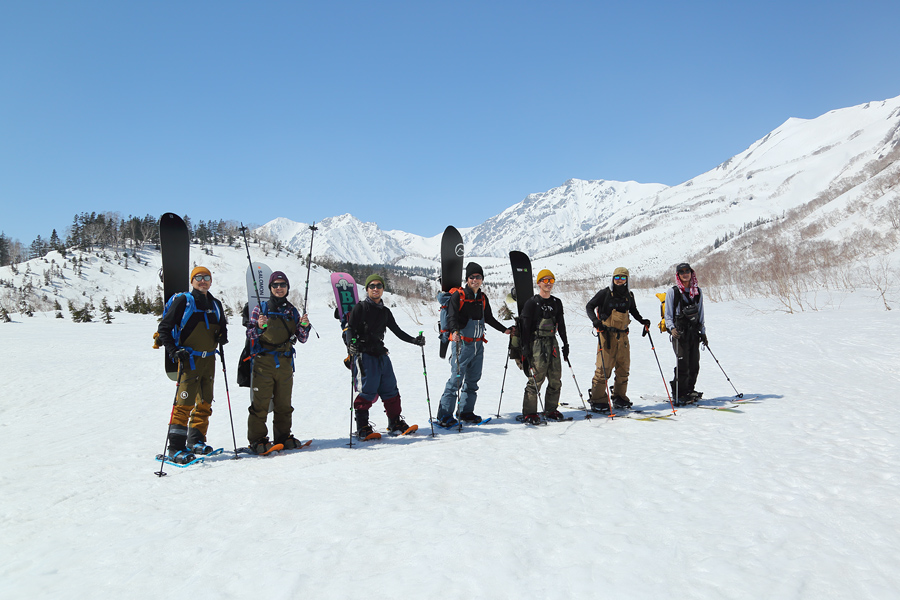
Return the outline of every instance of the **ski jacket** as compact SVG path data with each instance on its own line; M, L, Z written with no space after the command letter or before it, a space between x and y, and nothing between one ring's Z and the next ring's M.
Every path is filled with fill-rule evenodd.
M665 302L665 319L666 327L670 332L676 329L688 333L706 334L702 291L697 287L693 286L697 293L691 298L689 290L683 291L676 285L667 290ZM685 310L688 306L696 308L696 317L692 323L682 317Z
M485 324L489 325L498 331L503 332L507 329L493 316L487 296L479 290L478 295L474 294L467 284L463 290L464 294L462 302L459 291L453 293L447 304L447 331L459 331L466 341L484 340Z
M368 297L356 304L350 313L348 331L350 340L356 340L356 346L361 352L378 356L387 354L387 349L383 343L385 332L388 328L401 340L412 344L416 344L416 338L402 331L397 324L390 310L381 302L377 303Z
M586 304L586 313L596 328L598 321L605 326L613 326L610 319L614 312L629 313L639 322L644 320L637 308L633 292L629 291L624 285L612 287L616 285L611 283L611 287L602 289ZM615 320L621 323L621 318ZM625 320L627 328L627 317Z
M285 299L276 309L276 304L272 299L268 301L264 301L253 309L247 328L247 336L254 344L270 350L274 349L287 350L283 346L290 342L290 337L295 337L296 341L303 343L307 341L311 325L307 324L305 327L300 324L301 316L298 309ZM260 315L265 315L270 319L266 329L261 329L257 326Z
M525 349L530 349L536 337L550 337L558 333L564 345L568 345L562 300L552 295L547 299L535 294L532 298L528 299L524 305L520 319L521 328L520 335Z
M172 335L173 330L182 322L188 302L185 295L180 295L174 299L170 308L165 314L158 327L158 340L171 357L179 347L190 347L196 351L208 352L216 349L217 344L227 344L227 318L221 304L209 291L205 294L193 288L190 294L193 299L194 310L182 327L179 338L180 346L176 342ZM209 335L201 335L200 330L194 335L198 325L203 325L202 329Z

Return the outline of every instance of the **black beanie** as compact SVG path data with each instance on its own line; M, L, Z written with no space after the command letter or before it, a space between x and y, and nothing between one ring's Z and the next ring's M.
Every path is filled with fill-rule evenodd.
M466 267L466 276L467 280L472 274L478 274L482 275L482 279L484 277L483 268L478 264L473 262L469 262Z

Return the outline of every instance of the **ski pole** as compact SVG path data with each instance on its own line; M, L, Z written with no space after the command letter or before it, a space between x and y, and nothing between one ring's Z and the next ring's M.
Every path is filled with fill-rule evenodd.
M308 228L312 231L311 238L310 249L308 259L308 266L303 306L304 308L303 313L308 314L307 308L308 304L308 295L311 266L311 262L313 243L315 233L318 229L314 223ZM316 330L315 331L317 338L321 338Z
M655 349L655 346L652 340L652 336L649 331L649 329L645 329L645 333L648 337L651 345L651 348L656 359L661 377L663 381L666 392L672 409L673 415L677 413L673 403L670 391L665 379L658 356Z
M458 431L462 433L462 422L460 409L461 395L461 386L462 384L460 370L460 348L461 338L459 333L457 332L457 339L454 343L455 348L456 368L457 405Z
M739 392L738 391L725 372L718 360L713 353L709 347L708 344L704 344L705 349L709 351L711 355L719 366L726 378L733 388L736 393L736 398L743 398L743 393Z
M432 418L432 413L430 403L430 396L428 387L427 372L424 349L424 346L421 346L422 357L423 367L423 374L425 379L426 395L426 399L428 407L429 415L429 422L431 423L432 433L432 437L435 437L434 426ZM418 335L423 336L423 331L420 331Z
M183 372L182 362L179 359L178 364L178 375L176 385L176 391L175 398L173 401L172 410L170 414L170 426L173 414L174 416L174 410L177 404L178 394L178 389L182 380ZM154 472L159 478L167 475L164 470L165 459L168 448L169 436L169 431L167 427L166 441L165 441L164 450L162 454L163 459L161 463L160 471Z
M225 383L226 395L231 426L234 446L234 455L233 459L240 459L236 444L236 438L230 400L230 395L227 376L224 353L223 344L219 343L219 354L221 359L222 365L223 378Z
M246 233L248 229L241 223L240 231L241 231L244 239L246 251L247 256L249 265L252 273L253 269L252 261L250 256L249 245ZM259 290L257 284L256 278L254 275L253 280L254 290L256 297L258 305L262 304L261 303ZM260 328L266 328L267 325L264 325Z
M588 410L576 378L575 373L570 361L566 358L566 362L570 368L571 373L577 390L582 402L583 407L586 412L585 419L589 419L593 417Z
M351 354L351 377L350 384L351 382L350 392L350 420L349 447L353 449L353 441L354 409L354 398L356 371L356 356Z
M511 343L512 343L511 336L510 337L507 352L506 363L504 369L504 373L502 381L501 388L500 399L498 403L498 410L496 416L499 420L500 416L500 409L502 402L502 397L504 392L505 386L505 381L507 373L508 365L510 357L510 352L512 348Z

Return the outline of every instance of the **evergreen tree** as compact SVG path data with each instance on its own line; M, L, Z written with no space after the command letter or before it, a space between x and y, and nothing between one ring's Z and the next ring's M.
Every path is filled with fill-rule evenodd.
M10 248L10 244L9 239L4 233L0 232L0 266L5 266L11 264Z
M12 321L11 317L9 316L8 312L5 307L0 307L0 322L4 323L8 323Z
M112 314L112 308L109 306L105 296L101 300L100 310L102 317L103 322L110 325L113 319Z
M51 236L49 242L50 249L58 251L62 250L61 245L62 245L56 229L54 228L52 231Z

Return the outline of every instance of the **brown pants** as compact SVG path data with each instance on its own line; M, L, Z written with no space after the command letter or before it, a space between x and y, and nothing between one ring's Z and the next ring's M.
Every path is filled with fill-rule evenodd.
M596 368L592 383L590 397L591 403L608 403L607 388L607 381L615 369L614 387L611 394L627 399L626 395L630 370L630 347L627 333L600 334L596 360ZM606 336L609 335L609 349L606 348L607 341Z
M256 356L253 361L252 391L253 395L248 418L248 440L251 444L258 442L267 437L268 433L266 423L270 401L273 405L273 437L275 443L281 443L289 437L291 433L293 408L291 403L292 395L293 373L291 358L280 353L278 357L278 368L273 354L264 353Z
M212 410L216 356L212 355L204 358L195 357L195 370L187 369L182 373L169 425L170 447L179 450L183 448L185 443L191 444L201 441L205 442Z

